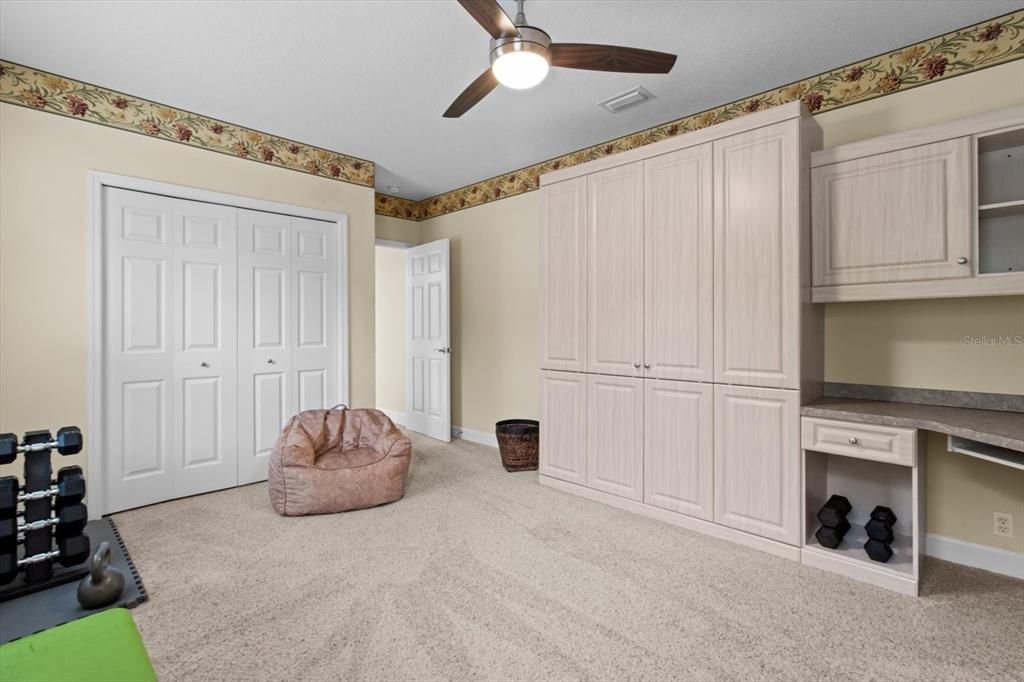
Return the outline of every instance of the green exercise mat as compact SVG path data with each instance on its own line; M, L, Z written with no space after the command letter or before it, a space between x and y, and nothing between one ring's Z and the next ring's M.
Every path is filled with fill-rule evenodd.
M139 633L128 610L123 608L113 608L0 646L0 679L4 682L133 682L153 681L157 679Z

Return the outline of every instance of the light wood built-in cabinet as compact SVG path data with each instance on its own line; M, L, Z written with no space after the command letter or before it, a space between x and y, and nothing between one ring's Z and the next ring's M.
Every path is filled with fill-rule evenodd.
M545 330L541 345L541 367L548 369L582 371L586 369L585 329L586 325L587 287L586 251L587 179L583 177L542 188L541 251L541 289L551 295L541 296L540 307L542 326Z
M741 386L715 385L715 520L724 525L789 544L799 544L800 518L799 393L794 391L764 389Z
M678 380L711 381L713 373L713 325L712 145L707 143L648 159L644 163L644 371L644 376Z
M642 163L634 163L610 169L587 176L587 324L587 372L636 376L642 375L643 334L643 229L644 207Z
M643 449L639 445L643 439L644 410L643 380L629 377L589 374L587 378L587 415L586 482L589 487L633 500L640 500L643 496Z
M820 151L812 154L813 301L821 302L990 295L1024 293L1024 106Z
M542 176L541 483L793 558L799 558L800 505L799 404L819 395L822 372L821 309L810 304L809 153L820 145L821 131L798 102Z
M714 513L712 506L714 479L713 474L714 458L713 413L714 389L713 384L662 380L644 380L644 501L650 505L702 519L712 520Z
M714 258L715 382L792 389L800 387L800 201L805 198L800 166L800 120L793 119L714 141Z
M539 447L541 452L547 453L539 465L539 474L582 485L586 483L587 399L587 375L560 371L541 371L541 411L547 418L546 428L541 430Z

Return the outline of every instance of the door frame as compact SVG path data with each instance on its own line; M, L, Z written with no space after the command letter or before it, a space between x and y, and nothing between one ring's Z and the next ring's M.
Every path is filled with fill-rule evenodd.
M106 513L105 459L106 439L103 427L104 397L103 327L106 311L104 307L104 275L103 188L113 188L143 192L175 198L312 219L334 223L338 231L338 281L339 403L350 404L350 369L348 253L348 214L277 202L199 188L98 171L88 171L87 176L87 222L89 244L87 250L87 304L88 326L86 399L87 403L87 450L89 519L99 519Z

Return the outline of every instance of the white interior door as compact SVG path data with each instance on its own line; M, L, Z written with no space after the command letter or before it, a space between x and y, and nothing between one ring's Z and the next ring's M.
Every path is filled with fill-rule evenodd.
M295 314L293 349L291 363L297 395L297 411L330 408L339 402L338 372L339 368L338 317L338 267L337 226L324 221L291 217L292 251L291 272Z
M451 356L449 305L449 284L450 244L448 238L407 249L406 280L407 327L407 428L446 442L451 440L450 374Z
M236 407L234 348L235 344L235 209L107 187L103 195L104 326L103 331L104 405L106 513L236 485L235 415Z

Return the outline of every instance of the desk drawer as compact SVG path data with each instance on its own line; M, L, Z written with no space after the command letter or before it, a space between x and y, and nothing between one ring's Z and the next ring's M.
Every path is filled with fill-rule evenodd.
M822 452L911 466L916 464L917 431L912 429L834 420L811 417L802 417L801 439L803 448Z

